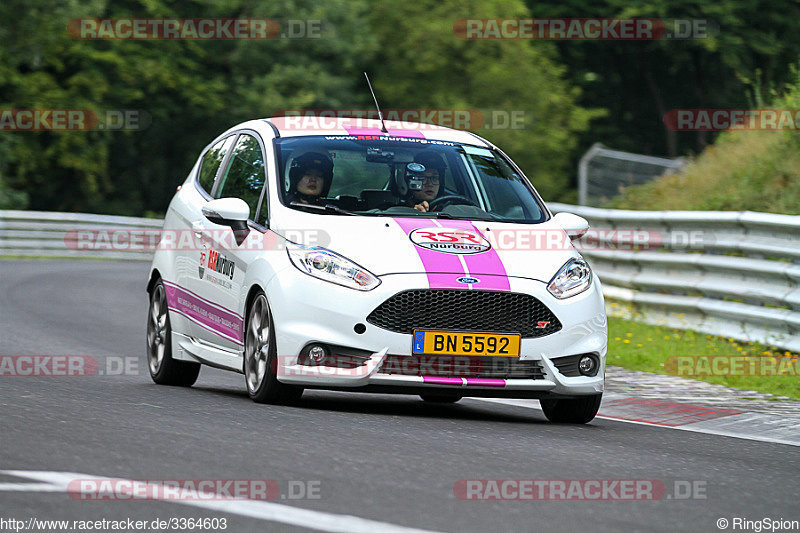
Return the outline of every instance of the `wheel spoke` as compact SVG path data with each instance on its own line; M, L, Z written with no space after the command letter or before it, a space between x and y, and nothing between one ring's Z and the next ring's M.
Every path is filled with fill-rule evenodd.
M263 346L268 345L269 341L269 328L265 328L260 331L259 340L260 345Z
M156 293L154 297L153 306L153 310L156 317L158 317L161 313L162 298L163 296L160 288Z
M258 359L257 374L259 384L260 383L264 376L265 371L266 367L266 360L263 356L263 354L262 353Z
M249 333L251 333L254 341L257 342L259 341L259 333L257 324L255 320L253 319L250 323L250 329Z

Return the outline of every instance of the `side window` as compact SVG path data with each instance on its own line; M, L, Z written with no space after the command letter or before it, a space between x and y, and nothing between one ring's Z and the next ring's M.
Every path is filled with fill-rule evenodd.
M220 141L207 151L203 157L199 172L198 180L200 185L206 192L210 194L213 188L215 177L220 166L236 135L232 135Z
M236 144L234 148L227 167L220 179L220 185L216 193L215 198L232 197L241 198L250 206L250 218L254 219L259 203L261 192L265 179L264 158L259 144L256 138L250 135L242 134Z

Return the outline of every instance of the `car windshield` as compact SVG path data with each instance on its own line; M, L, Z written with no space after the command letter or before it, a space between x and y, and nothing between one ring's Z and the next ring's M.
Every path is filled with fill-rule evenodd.
M311 136L276 139L282 201L291 208L334 215L409 216L506 221L518 223L537 223L546 220L546 215L532 189L501 154L486 148L450 142L413 138L362 136Z

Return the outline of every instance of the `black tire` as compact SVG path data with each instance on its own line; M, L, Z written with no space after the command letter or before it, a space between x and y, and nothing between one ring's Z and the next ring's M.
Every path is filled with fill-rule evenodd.
M569 399L541 399L540 403L545 415L550 422L559 423L567 423L584 424L589 422L594 419L599 409L603 395L601 394Z
M458 394L424 394L420 396L423 401L427 403L446 404L452 404L457 402L461 400L462 396Z
M276 370L278 362L272 315L269 305L263 292L258 292L253 299L247 311L246 315L244 336L245 342L243 369L246 385L250 398L257 403L284 404L296 402L301 396L304 388L283 384L278 381ZM268 329L264 339L264 328Z
M188 387L194 384L198 377L201 365L195 362L179 361L172 358L171 335L171 330L165 290L162 281L159 279L151 291L147 322L147 359L149 372L152 379L156 384Z

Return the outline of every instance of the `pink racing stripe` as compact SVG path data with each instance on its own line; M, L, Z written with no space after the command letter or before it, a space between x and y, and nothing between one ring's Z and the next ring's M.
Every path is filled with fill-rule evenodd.
M419 256L428 279L429 288L453 288L464 289L465 285L457 282L456 278L466 275L464 269L457 255L439 252L422 248L412 244ZM394 218L395 222L400 226L407 235L417 229L432 226L432 221L428 219Z
M505 268L495 248L491 248L484 252L473 254L466 254L463 256L471 276L474 275L482 275L487 276L480 278L481 282L472 287L487 290L510 291L510 285ZM466 229L476 232L485 238L485 236L472 222L457 220L447 220L440 223L458 229Z
M466 385L469 386L497 387L505 387L506 383L504 379L478 378L466 378Z
M343 126L349 135L364 135L385 136L389 136L413 138L425 138L422 132L417 130L395 129L387 129L388 133L384 133L378 128L355 127L349 126Z
M456 280L466 275L462 272L460 273L451 274L437 273L428 273L427 275L429 282L429 288L435 288L464 289L470 287ZM461 266L459 263L459 269Z
M161 280L165 286L168 285L179 288L181 290L188 293L193 296L209 305L225 312L233 315L241 319L243 316L235 312L211 301L200 296L196 293L172 282Z
M243 320L235 314L213 306L206 301L196 296L179 286L169 283L164 284L167 299L168 307L216 334L239 344L243 342Z
M423 382L425 383L447 385L453 385L462 386L463 384L462 378L441 377L431 376L423 376Z

